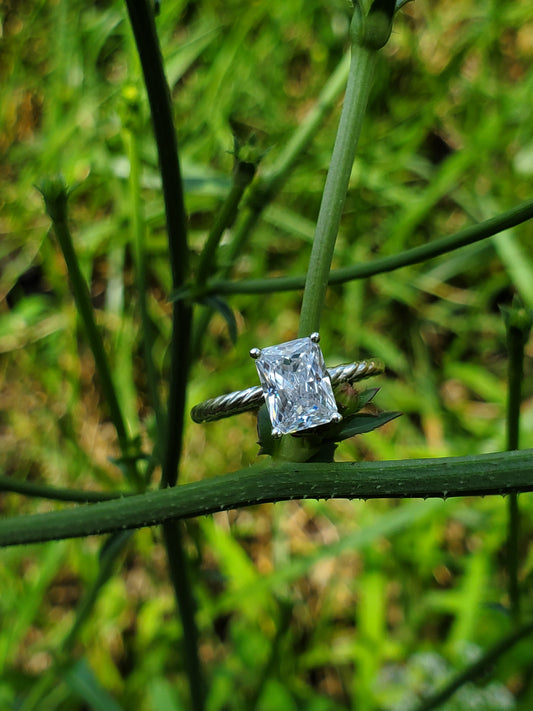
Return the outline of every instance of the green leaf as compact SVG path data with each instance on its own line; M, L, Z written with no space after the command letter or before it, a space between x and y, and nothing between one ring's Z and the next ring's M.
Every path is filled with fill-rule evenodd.
M157 678L149 682L148 693L150 699L152 711L184 711L184 707L177 697L175 688L165 679L161 678Z
M341 441L356 435L366 433L378 428L401 415L402 412L383 412L376 415L370 414L356 414L345 419L336 426L336 431L332 433L331 441Z
M73 693L88 704L89 707L95 711L123 711L122 708L102 686L85 660L81 660L69 670L65 676L65 681Z
M226 301L220 297L216 296L207 296L202 299L202 303L221 314L227 323L229 334L232 341L235 344L237 340L237 323L233 311Z
M259 454L273 456L277 454L280 441L272 437L272 426L266 405L263 405L259 410L257 416L257 421L258 443L260 446Z
M173 302L184 300L190 298L193 293L193 285L185 283L184 285L172 292L169 298L170 301Z
M374 50L378 50L386 44L390 36L392 29L392 24L396 8L396 4L395 0L374 0L366 17L363 21L362 32L359 25L359 29L357 42L368 49Z

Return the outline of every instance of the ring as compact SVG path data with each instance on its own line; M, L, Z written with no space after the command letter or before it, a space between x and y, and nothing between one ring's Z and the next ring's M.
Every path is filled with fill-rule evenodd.
M384 372L384 364L377 360L361 361L326 369L319 344L319 333L314 333L310 336L263 349L254 348L249 352L255 362L261 385L230 393L207 400L191 408L191 418L197 423L208 422L259 409L266 402L272 425L272 436L278 437L332 422L339 422L342 418L337 408L333 389L344 383L349 384Z

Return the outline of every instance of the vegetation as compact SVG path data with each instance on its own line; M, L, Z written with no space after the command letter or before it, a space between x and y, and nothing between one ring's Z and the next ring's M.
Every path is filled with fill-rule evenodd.
M533 28L528 0L502 4L398 2L390 36L393 3L377 0L353 8L341 1L237 2L162 0L156 18L146 0L8 2L2 6L0 114L2 160L0 375L2 383L0 537L0 709L78 710L283 709L335 710L528 709L533 705L530 583L533 567L530 546L533 506L526 492L533 489L532 450L513 451L532 442L533 413L530 328L533 310L533 256L531 241L533 150L531 123ZM282 342L317 329L329 365L372 356L384 360L388 372L358 394L350 430L316 439L285 437L275 453L259 431L262 449L277 456L258 454L255 416L248 414L198 426L187 418L190 407L207 397L256 384L249 348Z

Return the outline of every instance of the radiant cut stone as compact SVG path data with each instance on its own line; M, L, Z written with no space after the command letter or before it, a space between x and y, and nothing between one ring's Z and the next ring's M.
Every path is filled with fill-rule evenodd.
M341 419L337 407L330 380L319 344L307 337L262 349L254 349L251 353L255 360L270 417L274 435L281 435L300 431Z

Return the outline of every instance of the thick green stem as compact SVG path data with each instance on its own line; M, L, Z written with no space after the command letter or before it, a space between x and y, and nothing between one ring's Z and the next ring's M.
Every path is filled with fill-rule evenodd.
M449 252L485 239L533 218L533 200L529 200L495 217L463 229L454 234L399 253L360 264L333 270L329 273L328 284L333 285L370 277L429 260ZM291 277L233 281L214 280L208 283L208 292L219 294L243 293L250 294L275 293L281 291L300 290L305 286L305 275L296 275Z
M177 290L184 284L188 271L187 225L177 141L173 120L169 88L167 83L153 14L148 0L126 0L129 15L140 59L150 106L155 138L158 152L165 208L173 289ZM183 443L186 390L190 357L191 308L186 299L173 304L171 341L170 348L170 376L167 413L164 431L159 438L164 444L161 487L172 487L176 484ZM188 608L182 607L183 601L193 597L188 578L181 575L182 570L176 562L186 555L181 548L182 540L165 537L170 572L181 617L184 636L184 644L188 654L193 654L195 659L194 665L199 666L197 643L194 619L188 618ZM203 691L196 688L198 681L188 664L187 669L191 698L200 700L194 711L200 711L203 707Z
M161 53L152 11L148 0L126 0L129 15L140 59L150 106L159 160L165 206L170 261L174 291L179 289L185 281L188 267L188 254L186 216L176 134L174 128L169 88L165 77ZM174 303L172 330L170 381L166 427L165 450L163 462L163 485L172 485L176 482L181 451L184 420L185 395L189 361L190 322L190 306L186 300Z
M7 518L0 522L0 546L37 542L106 533L131 528L156 525L173 519L183 519L241 507L284 500L312 498L317 499L344 498L355 499L441 497L505 494L533 491L533 449L465 457L396 461L311 464L286 463L270 467L249 467L241 471L164 490L152 491L115 501L92 504L64 511Z
M324 302L335 244L344 206L358 141L370 91L378 51L366 47L354 41L352 45L352 53L346 93L333 152L321 203L304 291L299 329L299 336L305 336L319 330L321 313Z

